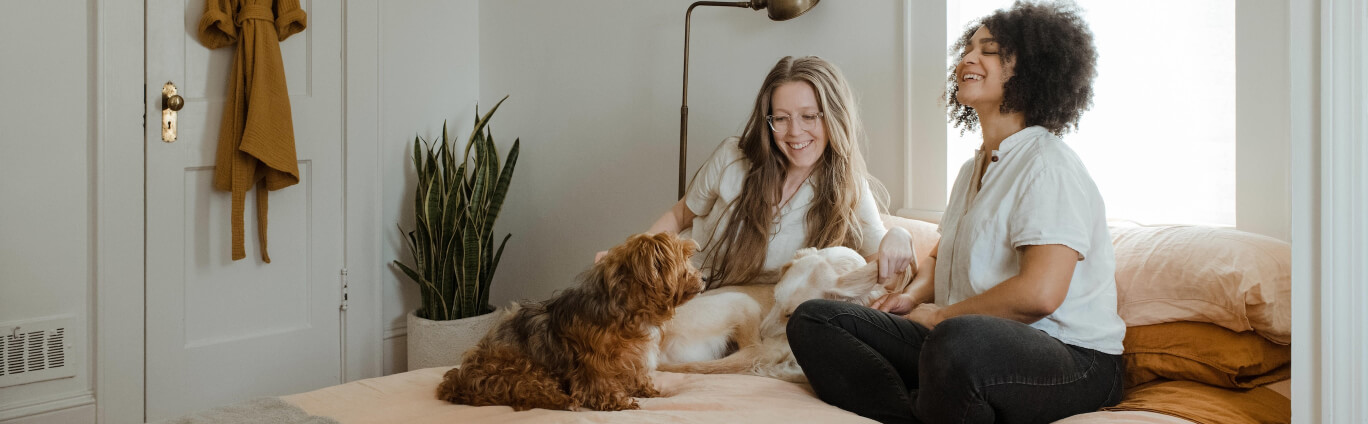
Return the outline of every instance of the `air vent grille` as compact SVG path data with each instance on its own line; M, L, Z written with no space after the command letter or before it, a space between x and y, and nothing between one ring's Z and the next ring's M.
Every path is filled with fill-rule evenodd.
M4 387L58 378L74 376L74 367L70 366L69 324L72 320L68 317L11 323L0 325L0 387Z

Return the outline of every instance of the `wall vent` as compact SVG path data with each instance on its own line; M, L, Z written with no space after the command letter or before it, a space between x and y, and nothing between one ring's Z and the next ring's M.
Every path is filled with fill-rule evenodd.
M75 372L72 355L72 344L73 336L70 316L0 324L0 387L4 387L74 376Z

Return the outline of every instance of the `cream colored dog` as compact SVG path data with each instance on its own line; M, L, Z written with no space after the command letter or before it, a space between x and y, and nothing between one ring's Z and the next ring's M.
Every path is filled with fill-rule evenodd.
M662 326L662 343L659 370L692 373L733 373L759 375L795 382L806 381L789 348L785 329L789 318L798 305L807 300L821 298L845 301L866 305L894 289L900 290L911 279L913 265L886 287L878 284L878 263L868 263L854 250L844 247L822 249L808 248L799 250L792 261L782 267L778 283L727 287L708 291L679 307L674 318Z

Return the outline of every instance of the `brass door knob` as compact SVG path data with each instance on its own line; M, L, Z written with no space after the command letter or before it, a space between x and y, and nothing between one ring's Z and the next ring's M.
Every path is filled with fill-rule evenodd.
M178 95L173 95L166 99L164 104L163 109L169 109L173 111L180 111L184 104L184 101L182 97Z

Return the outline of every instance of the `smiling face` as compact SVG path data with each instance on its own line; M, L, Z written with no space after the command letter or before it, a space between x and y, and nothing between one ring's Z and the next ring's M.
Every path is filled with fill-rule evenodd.
M956 81L958 85L957 97L959 102L972 108L980 113L998 110L1003 101L1004 96L1003 86L1012 75L1012 63L1003 63L998 44L986 27L979 27L971 37L956 68Z
M821 158L827 146L827 139L825 126L815 91L808 83L800 81L790 81L781 85L774 90L771 99L771 116L778 118L787 117L788 125L781 131L771 130L776 147L785 155L789 162L788 172L791 174L799 172L810 172L812 168Z

